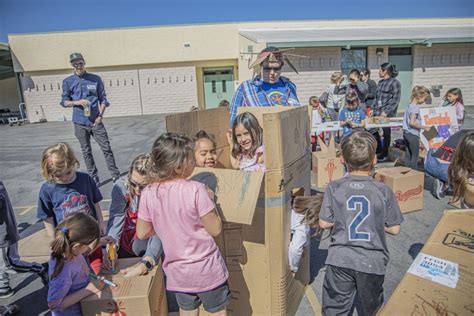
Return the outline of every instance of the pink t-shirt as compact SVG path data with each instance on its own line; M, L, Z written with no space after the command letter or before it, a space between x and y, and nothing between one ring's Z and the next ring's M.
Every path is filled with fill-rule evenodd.
M212 236L206 231L200 218L207 214L215 208L215 204L210 198L204 185L195 181L180 179L149 185L141 193L138 211L138 218L151 223L157 235L161 239L165 256L163 267L164 271L167 276L167 289L172 291L194 293L204 292L215 288L224 283L228 278L228 271L220 252Z

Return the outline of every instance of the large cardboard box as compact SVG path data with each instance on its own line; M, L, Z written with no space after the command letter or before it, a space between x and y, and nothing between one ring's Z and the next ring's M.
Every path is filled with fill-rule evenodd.
M288 247L290 242L291 200L292 189L303 188L306 195L310 194L309 117L307 107L290 107L280 108L274 107L256 108L247 107L239 109L239 113L246 111L252 112L257 118L264 131L265 160L266 172L250 172L227 169L196 168L193 178L206 184L215 192L217 208L224 220L223 231L216 241L225 260L230 274L229 283L233 298L227 309L229 315L291 315L295 314L309 280L309 248L304 255L298 272L294 277L289 269L288 258ZM219 159L223 166L227 166L229 150L225 134L229 127L229 118L228 109L215 109L172 115L166 118L168 131L184 132L191 135L202 129L215 135L218 148L223 149L223 153Z
M474 311L474 250L472 246L474 242L474 210L447 210L410 268L382 310L379 315L473 315Z
M92 295L81 301L82 314L86 316L99 315L126 315L155 316L168 314L165 289L161 264L159 264L151 271L147 275L139 276L132 278L124 278L120 273L112 274L106 274L107 279L111 280L119 286L115 287L106 287L103 291L96 295ZM124 268L129 267L138 262L139 258L131 258L129 259L118 259L116 265L116 270L119 271Z
M336 152L334 138L333 139L332 135L327 146L320 138L316 139L320 146L321 150L312 153L312 184L317 187L321 188L327 186L327 184L334 180L342 178L344 174L344 166L341 162L339 157Z
M423 208L423 197L424 177L424 173L411 169L411 168L399 166L400 167L384 168L376 169L375 179L388 185L395 194L397 200L402 213L412 212Z

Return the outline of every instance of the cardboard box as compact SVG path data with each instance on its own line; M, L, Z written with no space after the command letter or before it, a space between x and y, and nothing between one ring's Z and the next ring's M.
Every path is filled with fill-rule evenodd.
M321 150L312 153L312 184L317 187L321 188L327 186L327 184L334 180L342 178L344 174L344 165L341 163L340 158L337 154L333 137L331 137L327 146L320 138L316 139L320 146Z
M472 246L474 239L474 209L470 210L452 210L446 211L430 237L410 268L397 287L387 303L378 315L474 315L474 250ZM433 257L431 261L423 262L420 260L429 256Z
M288 247L290 242L291 200L291 191L296 188L303 188L306 195L310 194L310 184L309 119L307 107L245 107L239 109L239 114L243 111L253 112L263 129L266 172L249 172L237 170L223 169L196 168L192 177L206 184L215 192L217 208L224 220L222 234L216 240L230 274L229 283L233 298L227 309L228 315L290 315L295 314L309 282L309 247L303 256L298 273L293 277L288 265ZM202 129L217 135L224 135L229 127L228 109L211 109L192 113L184 113L166 117L167 131L185 132L192 135ZM219 137L216 146L223 149L223 156L228 155L229 150L226 139ZM222 157L223 162L229 158Z
M151 315L155 316L168 314L167 304L161 264L159 264L151 271L146 275L130 278L123 278L120 273L114 274L103 274L110 280L117 284L119 287L106 287L103 291L96 295L92 295L81 301L81 306L83 315L135 315L146 316ZM128 259L118 259L116 265L117 271L124 268L129 267L138 262L139 258L132 258Z
M375 175L375 179L388 185L394 192L402 213L405 213L423 209L423 197L424 177L424 173L405 167L398 166L400 167L384 168L377 169Z

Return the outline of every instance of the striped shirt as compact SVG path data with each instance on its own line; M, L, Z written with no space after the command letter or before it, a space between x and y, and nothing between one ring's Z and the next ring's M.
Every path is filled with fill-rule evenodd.
M401 84L397 79L393 78L386 79L382 79L378 84L376 97L375 110L375 114L379 115L383 112L387 114L387 116L392 117L396 115L398 106L400 101L401 91Z
M251 107L264 106L274 106L273 102L271 101L263 88L263 79L259 76L257 76L253 79L244 81L240 84L235 93L230 106L230 126L232 127L233 124L237 115L237 111L238 107L243 107L247 106ZM301 105L297 97L295 84L291 82L288 78L281 76L280 79L286 87L286 105Z

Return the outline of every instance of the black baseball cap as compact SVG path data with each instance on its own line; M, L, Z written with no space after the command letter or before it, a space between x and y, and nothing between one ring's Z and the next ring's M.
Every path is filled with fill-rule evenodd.
M84 60L83 55L80 53L72 53L70 56L70 62L74 62L72 61L77 60L79 59Z

